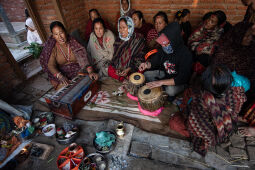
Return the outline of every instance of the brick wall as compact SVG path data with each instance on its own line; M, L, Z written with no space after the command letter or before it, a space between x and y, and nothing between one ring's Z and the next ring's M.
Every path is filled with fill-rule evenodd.
M88 20L88 16L85 10L85 4L84 0L61 0L60 2L62 9L63 14L65 18L66 22L69 32L71 32L75 30L75 29L79 29L80 30L82 34L81 35L83 36L85 32L86 21Z
M229 21L234 24L242 20L246 10L246 7L242 5L241 0L131 0L131 4L133 9L140 10L143 12L146 21L152 23L153 16L159 11L161 10L167 13L169 18L169 21L173 21L175 12L181 9L186 8L190 9L191 13L191 24L194 25L198 24L201 20L201 18L206 12L219 9L225 12ZM112 25L116 25L115 20L116 16L119 11L119 0L85 0L86 13L92 8L97 8L102 16L103 17L110 21Z
M57 20L57 16L55 10L54 5L52 1L53 0L33 0L35 10L36 10L39 15L39 18L44 26L44 28L46 31L48 37L50 34L50 30L49 26L52 21Z
M71 32L76 29L79 29L81 32L82 37L85 31L84 28L85 28L86 22L88 19L87 12L86 14L84 0L60 0L60 8L64 18L66 22L66 26L68 31ZM38 13L39 14L39 18L42 22L44 26L45 31L46 29L47 36L50 36L51 34L49 27L51 22L56 20L60 20L57 16L53 2L53 0L35 0L33 1L35 9Z
M175 12L181 9L186 8L190 9L191 13L191 17L190 21L193 26L197 25L201 20L202 17L206 12L220 9L224 11L227 15L228 21L233 24L234 24L242 20L246 10L246 7L242 5L241 0L131 0L132 8L134 9L141 10L144 14L146 21L152 23L152 19L155 14L160 10L165 11L168 15L169 21L173 21L174 16ZM113 28L117 28L116 27L117 14L119 13L119 0L59 0L60 4L68 30L70 32L77 28L81 31L83 36L85 26L88 19L88 10L94 8L98 9L102 17L108 21ZM49 24L54 20L58 20L52 0L34 0L35 7L39 14L45 29L49 37L50 33L49 28Z
M3 47L4 44L2 39L0 38L0 74L0 99L3 99L7 98L11 91L13 87L14 87L21 82L21 81L16 74L9 61L7 58L7 54L2 50L6 48L7 47Z
M25 11L24 13L26 6L25 8L24 0L0 0L0 3L4 9L7 15L7 16L11 22L25 22L26 17L25 16ZM2 21L1 19L0 17L0 21Z

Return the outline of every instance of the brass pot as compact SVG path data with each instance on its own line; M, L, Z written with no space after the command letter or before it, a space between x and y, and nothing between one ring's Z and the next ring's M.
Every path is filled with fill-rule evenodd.
M117 125L116 132L116 133L118 137L123 138L125 134L124 127L124 126L123 122L121 122Z

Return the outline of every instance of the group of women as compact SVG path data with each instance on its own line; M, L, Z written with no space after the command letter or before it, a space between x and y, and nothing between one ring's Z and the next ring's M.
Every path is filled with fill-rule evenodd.
M154 26L146 22L142 12L133 10L129 0L120 0L120 11L118 21L118 36L114 35L108 23L102 18L96 9L92 9L88 12L90 17L86 29L87 50L74 39L68 35L63 25L58 20L51 23L50 28L52 35L45 44L40 60L43 70L47 73L52 84L57 90L65 85L80 72L87 72L92 80L109 76L122 82L126 80L131 73L138 71L144 73L149 88L163 87L168 95L170 101L173 101L176 95L184 91L183 101L180 107L182 111L170 118L170 128L191 139L195 150L204 155L209 146L225 141L234 131L234 125L238 119L238 115L243 104L246 100L246 93L252 99L254 95L254 88L255 54L254 47L255 25L248 20L246 15L245 20L232 27L226 20L225 12L219 10L207 13L203 18L202 24L193 32L189 22L190 12L187 8L177 12L175 18L175 22L169 23L166 13L161 11L153 17ZM201 76L202 86L198 91L188 87L192 73ZM252 9L252 1L244 3ZM246 92L249 88L249 80L251 84L251 90Z

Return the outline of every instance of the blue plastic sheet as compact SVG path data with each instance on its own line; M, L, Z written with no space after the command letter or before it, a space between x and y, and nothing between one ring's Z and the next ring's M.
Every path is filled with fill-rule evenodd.
M116 139L115 135L114 135L109 132L102 131L97 133L96 134L96 138L95 140L96 144L102 147L106 147L105 146L109 147L114 143Z
M233 73L232 71L232 75L234 79L234 81L232 83L232 87L243 87L245 90L245 92L249 90L250 88L250 83L249 79L244 76L237 74L235 70Z

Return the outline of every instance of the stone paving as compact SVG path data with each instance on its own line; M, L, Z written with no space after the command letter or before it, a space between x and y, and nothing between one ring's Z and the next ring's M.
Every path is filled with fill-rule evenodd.
M12 25L15 31L18 32L24 29L25 29L25 22L11 22ZM0 33L8 33L8 31L4 23L5 22L0 22Z
M191 149L189 141L164 136L146 132L129 124L124 123L125 129L125 135L123 139L118 139L117 144L114 150L108 154L105 155L108 161L108 169L113 170L124 169L147 170L158 169L162 170L166 169L227 169L255 169L255 139L249 138L241 138L235 135L236 136L231 137L231 143L211 148L205 157L202 157ZM14 93L11 97L10 103L28 105L26 104L31 104L52 88L51 87L44 74L40 74L13 91ZM91 153L96 152L92 142L96 132L103 130L114 130L119 122L114 120L100 121L93 121L75 120L73 121L81 130L79 138L75 141L84 147L86 153ZM28 159L22 164L16 169L47 170L57 169L56 160L58 155L67 145L59 145L56 141L55 137L38 136L32 140L42 143L54 146L54 150L47 160L43 161L42 160ZM56 125L59 125L68 120L60 117L56 117L55 120ZM250 158L246 161L239 158ZM39 109L33 113L36 114Z

